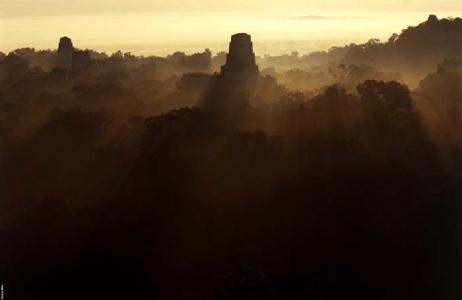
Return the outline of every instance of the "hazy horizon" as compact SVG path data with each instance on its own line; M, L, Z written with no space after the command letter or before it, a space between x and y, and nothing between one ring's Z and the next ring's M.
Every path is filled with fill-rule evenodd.
M252 35L256 54L262 56L267 54L278 55L295 51L304 54L314 51L325 50L333 46L341 46L351 43L363 43L372 38L385 40L394 33L398 33L409 26L414 26L426 20L429 14L436 14L439 18L456 17L462 15L461 11L406 11L396 12L376 11L337 11L306 10L297 12L293 11L275 13L247 11L243 12L157 12L99 13L69 14L65 13L45 15L3 16L1 23L0 51L7 52L23 47L32 47L38 49L56 49L60 36L68 36L72 38L75 47L83 49L90 48L98 51L110 53L120 50L140 55L157 55L162 56L178 51L189 53L198 52L208 48L214 53L227 50L230 35L237 32L246 32Z

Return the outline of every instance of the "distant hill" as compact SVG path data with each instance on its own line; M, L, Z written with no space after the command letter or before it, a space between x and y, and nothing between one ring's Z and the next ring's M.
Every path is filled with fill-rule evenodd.
M399 34L393 34L385 43L374 38L363 44L352 44L341 47L333 47L326 51L317 51L300 57L296 52L290 55L259 57L258 64L263 67L288 68L308 68L312 66L332 63L341 64L353 64L360 65L364 64L376 67L383 71L394 72L401 72L407 80L412 79L420 80L427 74L433 71L440 64L446 60L462 61L462 18L439 19L434 15L430 15L428 19L416 26L411 26L405 29Z
M460 18L439 20L435 15L430 15L428 20L415 27L409 27L401 32L401 34L393 34L386 43L381 43L377 40L370 40L367 44L349 46L347 51L343 60L349 63L363 63L377 66L383 68L398 68L410 71L428 72L445 60L462 60L462 19Z

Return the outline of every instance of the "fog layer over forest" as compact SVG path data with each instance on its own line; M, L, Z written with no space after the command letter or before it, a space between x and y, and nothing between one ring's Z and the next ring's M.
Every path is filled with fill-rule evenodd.
M65 36L60 40L59 51L22 48L0 56L0 246L0 280L4 282L12 299L417 299L460 299L462 271L461 225L462 133L462 18L440 19L432 15L424 22L394 35L385 43L373 40L361 45L353 44L303 56L295 53L279 56L252 57L246 35L233 35L234 54L205 52L188 55L178 51L166 57L144 57L118 52L110 55L81 49Z

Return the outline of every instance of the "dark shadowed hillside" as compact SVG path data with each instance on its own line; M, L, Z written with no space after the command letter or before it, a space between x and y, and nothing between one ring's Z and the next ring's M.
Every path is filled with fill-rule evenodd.
M262 57L258 62L261 66L288 69L300 67L308 68L314 65L324 65L329 63L344 64L364 64L373 66L382 70L402 73L408 82L413 84L421 80L421 74L430 72L445 60L462 60L462 18L438 19L435 15L430 15L428 20L416 26L410 26L398 34L393 34L385 43L373 38L364 44L353 44L342 47L334 47L325 52L314 52L308 55L300 56L296 53L277 57Z

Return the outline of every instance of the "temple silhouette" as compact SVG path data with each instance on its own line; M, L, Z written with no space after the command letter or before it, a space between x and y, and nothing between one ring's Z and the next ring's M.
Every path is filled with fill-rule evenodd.
M97 65L96 60L91 58L91 53L87 50L78 50L74 48L72 40L67 36L60 38L58 48L58 52L55 67L65 69L68 74L73 74L82 73L88 71L92 69L97 69Z
M56 67L60 68L64 68L68 70L71 68L72 62L72 58L74 50L73 44L71 39L67 37L62 37L59 42L58 49L57 61L56 62Z
M251 36L245 33L238 33L233 35L232 35L230 44L229 45L229 51L225 65L221 67L221 77L227 80L233 80L245 83L254 82L258 77L259 71L255 59L255 55L253 51L253 45L251 40Z
M223 118L231 117L235 117L248 106L253 99L259 74L259 70L256 64L255 55L253 51L253 46L250 35L245 33L239 33L232 35L227 56L226 63L221 68L220 74L216 75L209 91L206 92L203 101L203 107L207 110L212 111L218 114Z

